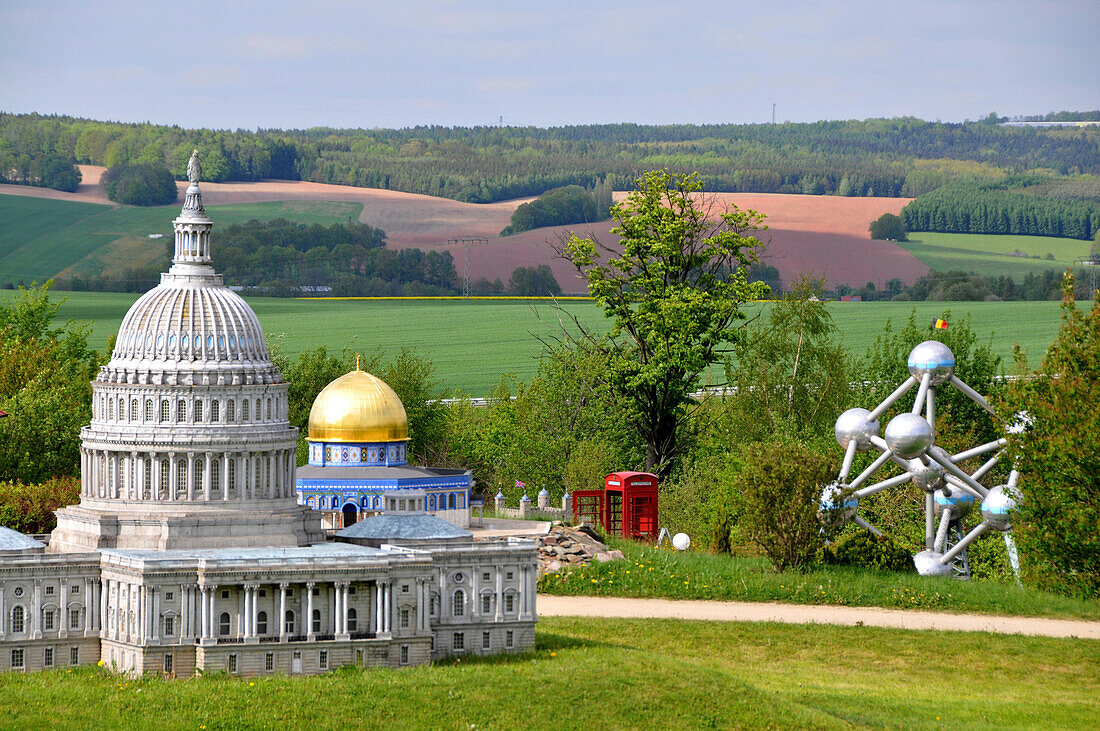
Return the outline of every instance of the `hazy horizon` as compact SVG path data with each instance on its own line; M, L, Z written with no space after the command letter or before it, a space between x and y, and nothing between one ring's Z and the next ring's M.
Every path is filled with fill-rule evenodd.
M496 2L409 2L401 4L323 0L306 7L283 2L157 4L120 0L104 7L67 0L43 4L0 0L0 110L230 130L496 125L549 127L601 123L700 124L771 122L774 102L777 122L907 117L958 122L995 112L1008 116L1100 109L1100 3L1091 0L935 2L861 0L833 5L797 0L775 7L758 3L701 1L681 8L647 0L525 5Z

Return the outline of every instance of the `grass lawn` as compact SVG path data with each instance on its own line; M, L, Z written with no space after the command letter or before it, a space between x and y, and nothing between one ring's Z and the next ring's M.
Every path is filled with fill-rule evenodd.
M937 633L872 628L650 620L550 618L539 620L536 647L526 654L486 659L464 659L399 670L345 668L324 676L239 679L218 674L190 680L123 679L93 668L0 676L0 699L5 700L4 726L15 728L343 728L360 726L435 729L602 728L916 727L1085 728L1094 726L1097 682L1100 678L1100 642L953 632Z
M628 560L594 564L540 577L538 591L551 594L754 601L775 601L791 603L902 608L1024 616L1039 616L1095 620L1100 619L1100 605L990 580L957 581L952 579L923 577L914 574L835 566L823 567L803 573L775 573L766 559L721 556L691 551L681 553L666 549L657 549L630 541L613 541L614 546L623 550Z
M931 268L944 271L949 270L973 271L986 276L1010 275L1019 282L1029 273L1038 273L1051 269L1061 270L1073 265L1074 259L1089 254L1090 242L1075 239L1033 236L912 232L909 241L898 244ZM1027 256L1009 255L1019 253ZM1054 259L1047 259L1049 253Z
M506 300L303 300L271 298L248 298L271 342L279 341L286 352L293 354L322 344L338 354L345 346L365 354L382 350L392 355L405 346L432 360L444 393L459 391L477 396L486 396L507 372L526 382L534 376L542 346L535 336L551 337L555 332L556 315L545 302ZM834 303L829 306L840 337L852 353L862 356L890 318L899 329L914 309L921 324L950 311L952 321L969 312L974 330L983 343L992 334L993 347L1010 368L1013 344L1020 343L1036 366L1060 326L1058 302ZM58 317L94 322L91 345L104 350L108 335L116 333L124 315L139 295L118 293L57 292L54 296L66 298ZM590 326L605 327L607 322L592 302L569 302L565 307Z

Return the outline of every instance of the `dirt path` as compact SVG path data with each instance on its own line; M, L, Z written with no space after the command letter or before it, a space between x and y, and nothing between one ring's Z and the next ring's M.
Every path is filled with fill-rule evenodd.
M959 614L866 607L824 606L771 603L592 597L553 596L540 594L537 600L537 612L543 616L573 616L639 618L666 618L723 621L775 622L793 624L827 624L923 630L974 631L1054 637L1071 637L1100 640L1100 622L1026 617L1011 617L975 614Z

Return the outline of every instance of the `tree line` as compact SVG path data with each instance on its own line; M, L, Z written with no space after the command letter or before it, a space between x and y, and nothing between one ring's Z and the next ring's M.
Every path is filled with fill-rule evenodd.
M612 190L604 180L590 191L576 185L571 185L547 191L534 200L520 205L512 214L510 224L500 232L502 237L541 227L595 222L608 219L612 197Z

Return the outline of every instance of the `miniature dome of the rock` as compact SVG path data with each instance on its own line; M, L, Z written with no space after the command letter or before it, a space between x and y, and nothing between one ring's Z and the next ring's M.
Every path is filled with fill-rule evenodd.
M408 439L408 420L402 401L388 384L369 373L357 369L333 381L320 392L311 408L308 427L308 436L311 441L338 442L379 442L404 441Z

